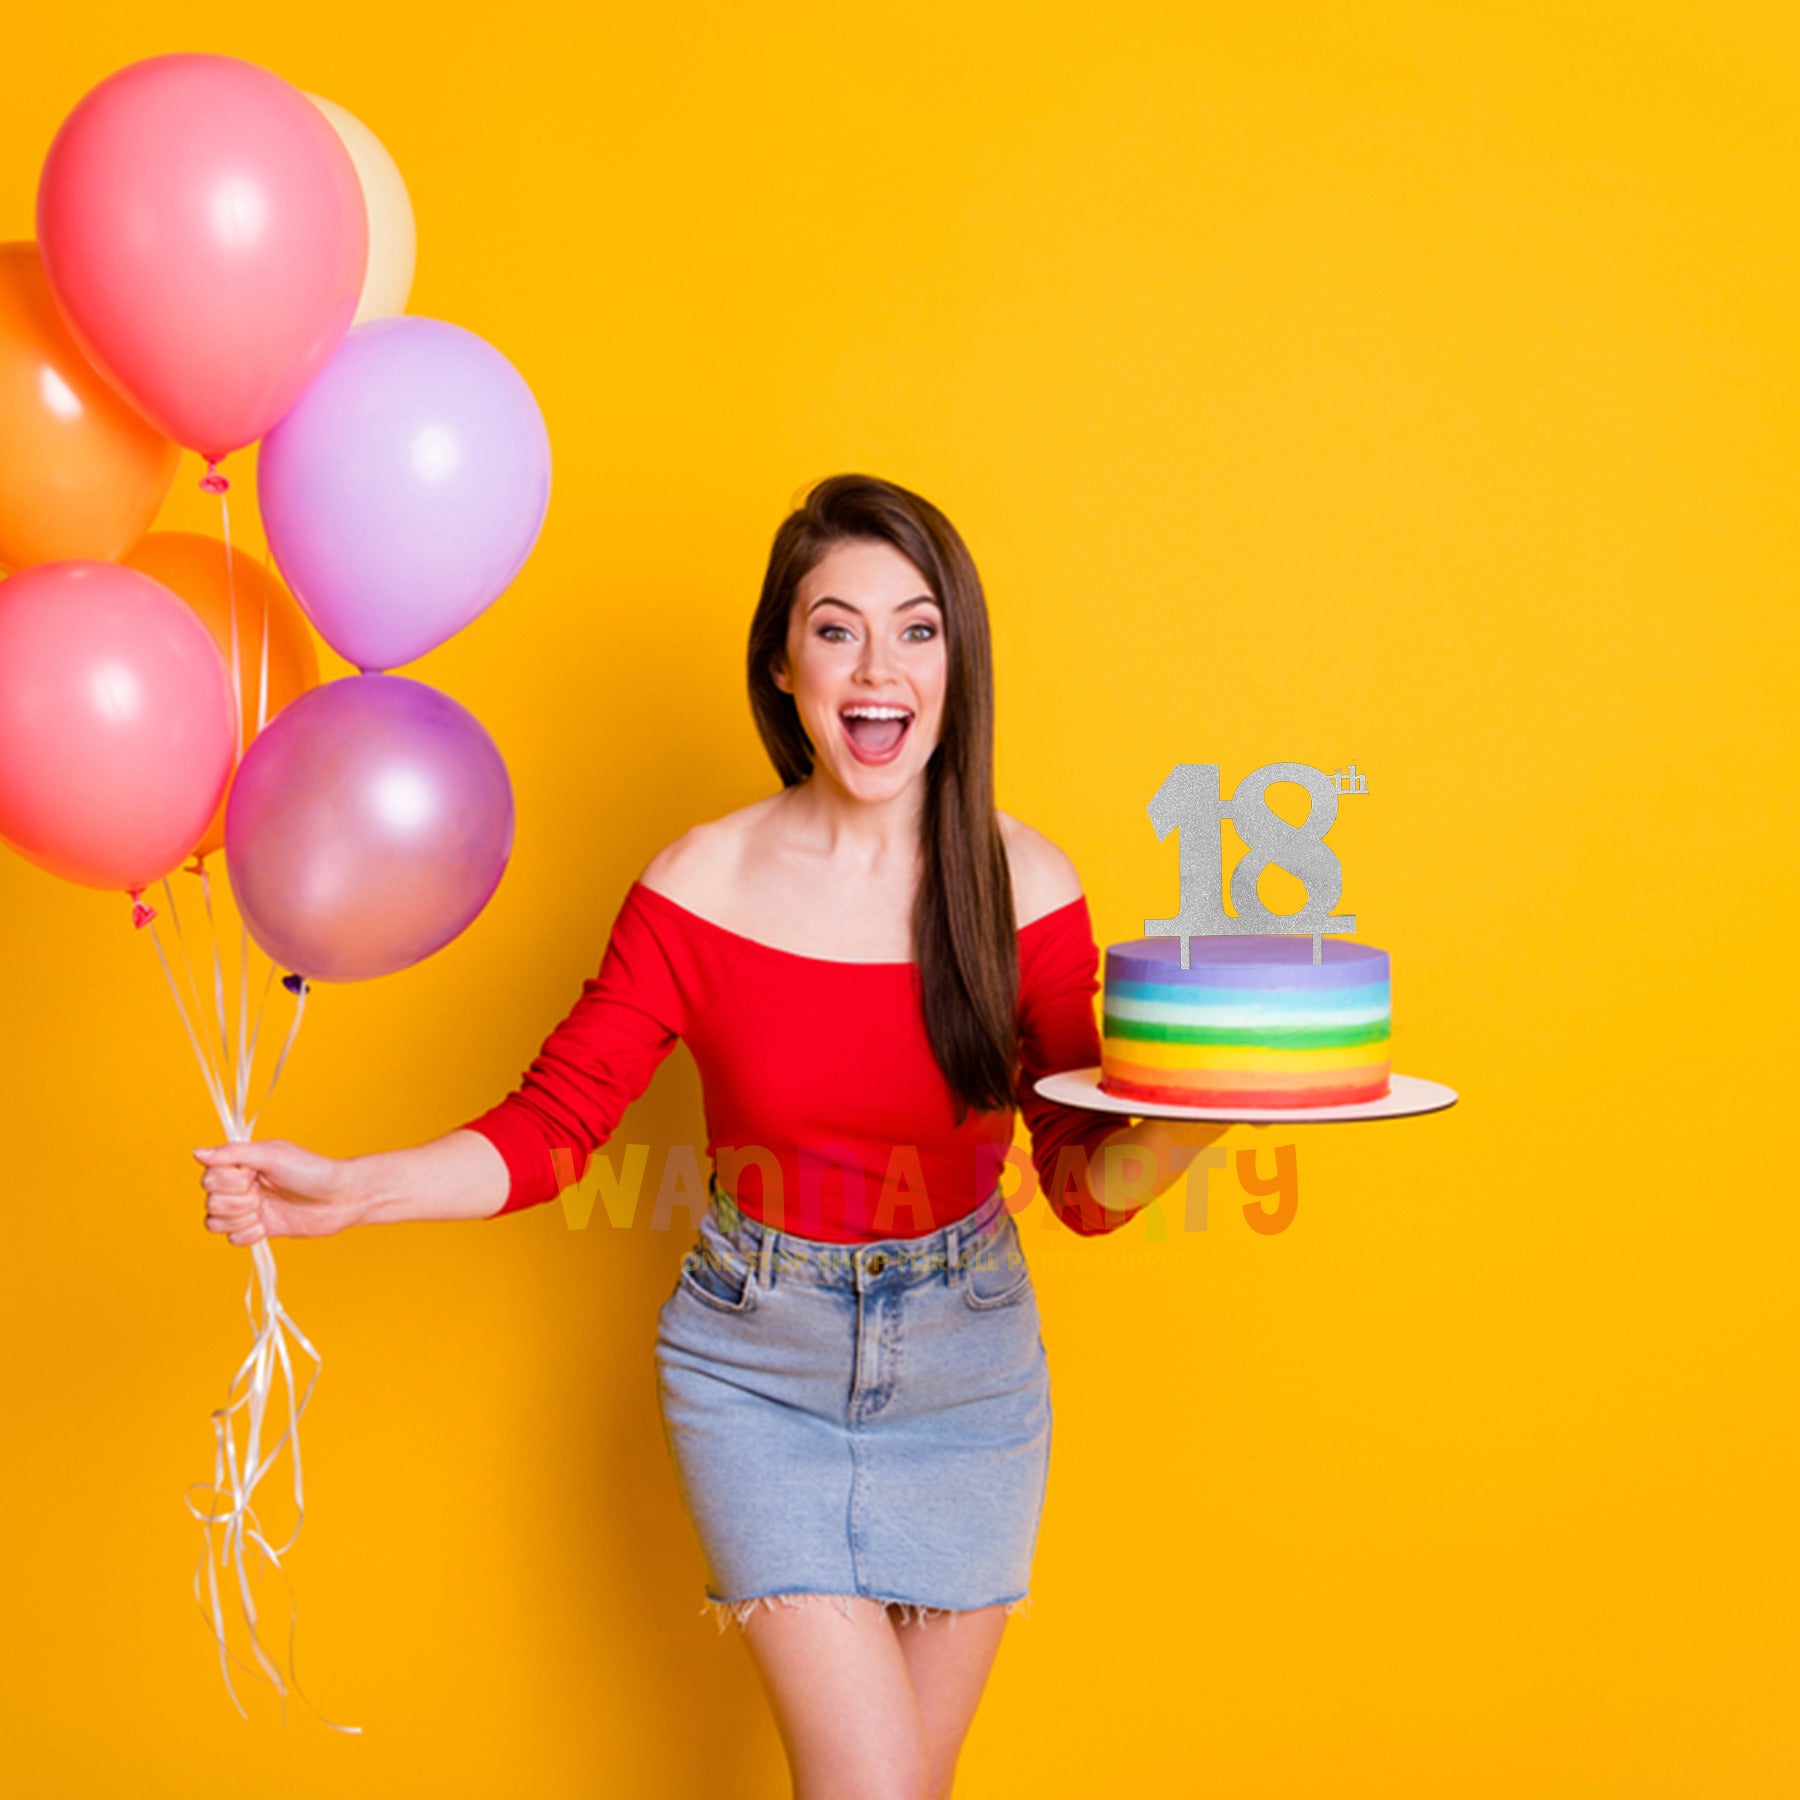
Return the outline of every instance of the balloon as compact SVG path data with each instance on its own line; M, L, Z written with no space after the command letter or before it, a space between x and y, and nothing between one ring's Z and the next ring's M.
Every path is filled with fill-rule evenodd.
M63 878L92 887L136 892L183 862L218 804L231 769L235 732L229 676L212 638L193 613L163 586L138 571L108 563L72 561L34 567L0 582L0 836L37 865Z
M236 589L241 741L247 747L257 735L262 683L261 647L264 616L270 626L265 722L320 680L317 653L303 614L284 588L250 557L234 547L230 586ZM148 535L127 560L128 565L154 578L187 604L209 631L229 670L231 666L231 612L223 542L199 534L168 532ZM223 799L192 852L202 858L223 847L225 803Z
M368 264L353 323L404 313L412 288L416 258L416 227L410 198L398 165L377 136L354 115L330 100L308 92L307 97L324 114L353 160L363 195L369 230Z
M78 342L112 383L164 434L214 460L266 434L330 358L351 322L364 274L368 230L355 168L330 125L298 89L250 63L212 54L174 54L135 63L104 80L79 103L52 143L38 189L38 235L52 288Z
M276 963L305 977L339 981L366 980L404 968L444 947L473 921L495 891L512 852L513 808L509 777L497 747L476 719L448 696L408 678L375 673L331 681L300 697L268 726L243 757L227 806L226 857L233 893L249 932Z
M35 244L19 242L0 245L0 564L14 568L70 559L117 560L147 531L172 481L178 458L177 446L154 431L98 374L72 339L54 303Z
M322 638L362 671L392 669L425 654L476 618L506 589L533 548L548 505L549 437L531 390L507 360L477 336L449 323L405 316L357 326L308 392L264 442L258 464L259 499L269 543L284 576Z

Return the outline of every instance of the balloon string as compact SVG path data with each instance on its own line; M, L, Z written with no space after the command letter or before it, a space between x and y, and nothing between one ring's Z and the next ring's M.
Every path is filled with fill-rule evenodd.
M215 1110L223 1120L229 1117L220 1081L194 1027L157 929L153 922L149 927L151 939L177 1009L193 1050Z
M275 966L271 960L253 1019L247 1047L240 1051L239 1078L239 1113L244 1114L247 1103L247 1098L269 996L274 984ZM253 1133L255 1120L253 1115L248 1118L248 1127ZM268 1097L265 1093L264 1105Z
M239 629L236 601L234 561L231 540L228 488L226 484L217 489L220 501L231 631L231 669L236 741L234 768L244 752ZM264 653L266 658L266 631Z
M199 878L209 931L215 980L215 995L222 1043L230 1041L226 1023L227 1014L217 916L213 904L210 874L201 860L192 871ZM235 1057L228 1051L225 1061L235 1064L236 1117L244 1117L249 1073L247 1062L253 1064L256 1038L246 1035L244 1017L244 997L248 984L247 962L240 971L238 1019ZM274 971L271 963L270 980Z
M174 928L182 972L186 979L187 993L192 1002L192 1015L196 1036L206 1040L206 1060L216 1087L222 1095L225 1090L225 1070L230 1058L230 1049L226 1034L222 993L217 1016L218 1054L215 1058L211 1041L202 1028L206 1014L175 896L166 876L162 881L170 921Z
M257 1339L232 1382L228 1403L214 1412L215 1461L213 1482L191 1484L185 1504L203 1528L204 1546L194 1574L194 1595L220 1649L222 1676L235 1706L247 1718L230 1675L231 1662L254 1674L229 1647L212 1549L219 1547L218 1568L230 1568L237 1580L238 1598L259 1670L281 1695L284 1723L288 1684L327 1726L348 1735L360 1735L361 1727L338 1724L318 1712L297 1678L297 1611L291 1582L280 1561L297 1540L305 1519L298 1427L319 1378L323 1360L276 1297L274 1256L265 1240L253 1248L253 1273L244 1299ZM289 1593L289 1636L287 1684L264 1649L258 1629L260 1622L245 1554L248 1545L281 1575ZM295 1465L296 1522L285 1543L271 1546L248 1496L273 1467L286 1446ZM278 1368L286 1396L289 1425L265 1454L260 1451L266 1404ZM303 1390L298 1393L287 1335L315 1364ZM240 1456L235 1428L239 1412L246 1413L247 1441ZM262 1316L257 1320L255 1294L260 1285ZM201 1599L201 1572L206 1575L207 1599ZM208 1498L197 1505L195 1493Z
M266 1238L252 1246L252 1271L244 1294L253 1343L227 1389L227 1402L211 1414L215 1453L212 1483L191 1483L184 1503L202 1526L203 1544L194 1577L194 1597L215 1638L226 1691L241 1717L248 1717L232 1678L231 1665L271 1683L279 1694L284 1725L289 1687L328 1728L349 1735L360 1735L362 1727L329 1720L312 1702L297 1677L297 1609L291 1580L280 1561L298 1539L305 1516L299 1425L322 1371L322 1357L279 1300L273 1249ZM160 937L152 923L151 941L221 1126L231 1143L248 1142L254 1128L225 1091L222 1069L214 1070ZM250 1551L280 1575L290 1595L286 1680L263 1644L261 1619L252 1590ZM285 1448L293 1467L295 1522L285 1544L270 1545L252 1502L257 1488L272 1472ZM218 1570L227 1569L235 1580L237 1605L256 1666L252 1668L231 1649ZM262 1102L267 1105L304 1018L305 983L297 991L294 1017ZM285 1393L287 1425L265 1450L263 1443L277 1371ZM298 1394L288 1336L314 1364L304 1387ZM240 1059L239 1090L248 1087L249 1071ZM196 1491L209 1497L205 1505L195 1504ZM188 964L189 985L199 994ZM170 893L171 914L180 929Z
M249 1129L253 1129L256 1119L269 1102L284 1069L303 1020L310 985L303 981L297 990L295 1010L289 1029L256 1113L249 1122Z
M215 1007L219 1034L225 1062L230 1062L230 1055L224 980L218 938L217 924L212 901L210 874L201 860L195 869L200 885L212 957ZM172 891L170 897L171 908L179 930L179 914L175 911ZM165 889L169 885L165 877Z
M167 877L159 883L164 891L166 915L175 928L177 949L180 953L182 972L186 980L187 993L192 1002L193 1017L204 1022L205 1010L182 929L178 911ZM211 1039L207 1041L208 1060L216 1076L222 1081L223 1060L226 1053L221 1036L218 1059L214 1058L214 1047ZM165 913L153 913L152 917L163 917Z
M250 981L249 941L247 929L240 916L240 968L238 1022L240 1054L238 1069L237 1104L238 1117L242 1118L247 1103L250 1072L248 1064L242 1055L242 1049L248 1038L248 993Z
M265 582L261 589L261 622L259 688L256 731L259 736L267 722L269 686L269 630L270 582Z

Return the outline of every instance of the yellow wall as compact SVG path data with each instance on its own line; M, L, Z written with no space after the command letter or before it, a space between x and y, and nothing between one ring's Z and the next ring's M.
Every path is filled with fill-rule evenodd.
M828 471L870 468L928 493L964 528L988 581L998 642L1002 802L1068 848L1107 940L1174 908L1175 862L1142 808L1175 761L1359 763L1372 780L1334 834L1364 938L1394 954L1398 1066L1462 1088L1454 1113L1405 1125L1299 1131L1299 1214L1276 1236L1245 1227L1234 1177L1216 1178L1210 1230L1091 1243L1032 1229L1058 1413L1033 1616L1014 1623L966 1760L967 1795L1768 1796L1795 1789L1793 1186L1775 1110L1790 1084L1796 966L1793 698L1797 385L1793 14L1769 5L876 6L266 8L258 24L100 1L11 23L0 135L0 237L29 236L37 166L62 115L111 68L174 47L246 54L374 125L409 177L421 227L416 309L471 326L509 353L542 398L558 460L548 529L515 590L417 671L475 710L516 780L517 856L489 913L433 963L371 986L321 990L266 1129L342 1154L434 1136L502 1094L594 964L624 885L669 836L769 790L741 687L741 645L770 532L795 491ZM570 1230L555 1207L491 1224L366 1232L278 1249L287 1304L326 1355L306 1434L309 1517L296 1553L302 1681L351 1741L255 1692L248 1726L230 1710L187 1585L198 1538L181 1494L211 1467L207 1418L244 1346L243 1255L204 1233L189 1146L217 1137L148 946L117 899L0 860L10 1228L1 1268L0 1719L9 1788L34 1795L776 1795L781 1758L744 1651L697 1615L700 1569L654 1415L650 1334L682 1246L675 1235ZM700 1134L694 1070L678 1054L621 1134L662 1146ZM209 528L189 457L166 521Z

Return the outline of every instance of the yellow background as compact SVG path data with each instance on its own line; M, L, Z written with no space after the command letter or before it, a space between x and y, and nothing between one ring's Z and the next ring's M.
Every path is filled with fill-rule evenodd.
M934 497L965 531L988 584L997 640L1001 801L1072 853L1104 942L1175 906L1175 860L1143 806L1175 761L1359 763L1372 783L1333 833L1363 938L1394 954L1397 1066L1461 1088L1455 1112L1399 1126L1299 1131L1299 1215L1279 1236L1245 1228L1235 1176L1216 1177L1210 1230L1095 1242L1030 1228L1055 1383L1057 1444L1031 1617L1014 1621L966 1757L964 1795L1774 1796L1796 1791L1794 1197L1785 1124L1800 927L1795 882L1796 25L1772 5L794 6L275 8L253 24L100 1L12 22L0 136L0 237L29 236L37 168L59 120L110 69L176 47L241 53L359 114L398 157L420 218L417 309L476 329L512 357L541 398L556 452L556 490L538 554L497 607L413 671L469 705L501 745L517 785L517 854L492 908L441 957L379 984L320 991L265 1129L340 1155L424 1140L496 1100L591 972L627 881L677 831L770 790L743 694L741 647L770 534L795 492L829 471L873 469ZM190 1147L218 1136L149 949L118 898L60 886L11 855L0 862L9 1224L1 1269L0 1726L9 1789L34 1795L777 1795L781 1756L744 1651L697 1614L701 1570L654 1415L650 1334L682 1247L678 1233L570 1231L559 1211L278 1247L286 1303L326 1356L305 1439L309 1518L296 1551L302 1683L352 1741L258 1688L235 1716L187 1586L199 1536L181 1496L212 1464L207 1417L246 1344L242 1253L205 1234ZM659 1146L701 1136L698 1085L679 1052L620 1134ZM164 522L214 528L188 457ZM255 546L253 483L239 479L235 524Z

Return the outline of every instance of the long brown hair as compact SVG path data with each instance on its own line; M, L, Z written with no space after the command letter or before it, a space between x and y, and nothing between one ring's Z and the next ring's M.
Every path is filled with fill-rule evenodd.
M816 484L776 533L748 644L748 691L757 728L785 787L803 782L813 770L813 754L793 698L774 682L774 662L785 651L792 605L799 585L832 545L849 540L881 540L917 566L943 612L948 662L946 694L938 742L927 763L922 825L923 869L913 908L912 933L927 1039L957 1103L959 1123L968 1110L1004 1110L1014 1106L1017 1052L1017 940L1009 869L994 802L992 663L985 596L971 555L947 517L920 496L877 477L844 473Z

